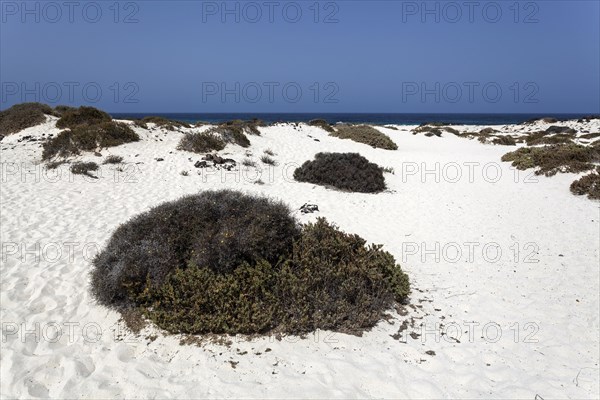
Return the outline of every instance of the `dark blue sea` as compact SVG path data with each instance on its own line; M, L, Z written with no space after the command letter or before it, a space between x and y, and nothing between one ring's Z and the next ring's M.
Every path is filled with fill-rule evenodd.
M411 125L432 122L442 122L452 124L487 125L512 124L518 124L529 120L547 117L552 117L558 119L578 119L590 114L426 114L372 113L248 113L112 113L113 118L120 119L136 119L148 116L159 116L184 122L193 123L200 121L215 123L237 119L250 120L256 118L268 123L279 122L306 122L318 118L327 120L331 124L338 122L363 123L382 125L388 124Z

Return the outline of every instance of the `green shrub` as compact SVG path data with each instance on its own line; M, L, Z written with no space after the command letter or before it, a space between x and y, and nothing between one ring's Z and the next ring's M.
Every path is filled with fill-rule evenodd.
M258 119L253 119L249 121L236 120L228 121L219 124L219 127L223 128L227 128L242 134L246 132L250 134L259 136L261 134L257 127L261 127L266 126L264 122Z
M576 173L587 171L594 168L594 162L600 161L600 149L573 144L563 144L541 147L524 147L512 152L506 154L502 157L502 161L512 162L512 165L518 169L523 170L538 167L534 174L541 175L552 176L559 172Z
M584 134L579 137L579 138L586 139L593 139L597 137L600 137L600 133L587 133L589 134Z
M63 112L61 118L57 121L56 126L63 129L68 128L72 129L82 125L90 126L112 121L110 115L93 107L82 106L76 109L74 108L67 109Z
M334 129L326 120L322 119L313 119L308 122L308 125L312 126L316 126L321 128L330 133L334 133L335 131Z
M67 157L80 154L81 151L93 151L99 148L103 148L117 146L126 143L138 141L139 137L127 124L110 121L91 125L79 125L72 129L61 132L57 136L46 141L43 145L42 159L47 160L56 156L63 157Z
M167 130L172 131L176 130L180 128L189 128L192 126L189 124L181 121L173 120L158 116L148 116L138 120L134 120L134 124L139 127L146 129L148 129L148 123L153 123L157 126L163 128Z
M563 133L555 134L550 134L545 131L539 131L528 134L525 138L526 143L530 146L548 144L564 144L573 143L572 140L576 135L572 133L568 134L561 134Z
M318 153L313 161L307 161L300 167L294 171L294 179L301 182L307 182L320 185L329 186L342 190L366 193L375 193L385 190L385 181L382 168L356 153Z
M576 195L588 195L588 198L596 200L600 200L600 167L596 167L596 171L584 176L581 178L573 182L570 187L571 192Z
M507 135L503 135L501 136L496 136L492 141L493 144L498 145L503 145L514 146L516 145L516 141L514 137Z
M203 334L207 333L248 334L273 332L301 335L319 328L358 334L376 324L395 303L404 301L409 292L409 281L391 255L377 246L368 246L361 237L342 232L322 219L307 225L300 231L288 208L279 203L230 191L203 193L159 206L119 227L104 250L95 258L91 288L94 296L101 304L121 310L139 309L160 328L176 333ZM223 255L234 264L223 265Z
M365 125L337 125L335 131L330 133L330 135L343 139L349 139L359 143L367 144L375 148L379 148L389 150L397 150L398 148L396 144L386 135L371 126Z
M73 110L77 110L73 107L72 107L64 105L59 105L55 107L53 111L53 115L57 117L62 117L65 113L75 111Z
M39 103L24 103L15 105L6 110L0 112L0 134L5 135L19 132L27 128L35 126L46 121L46 115L52 115L53 113L52 108L47 105Z
M186 133L179 143L178 148L180 150L188 151L196 153L204 153L213 151L219 151L225 148L226 144L218 135L209 131L207 132L202 132Z
M78 174L92 176L90 173L91 171L95 171L99 169L99 165L94 162L78 162L71 165L70 170L73 174Z

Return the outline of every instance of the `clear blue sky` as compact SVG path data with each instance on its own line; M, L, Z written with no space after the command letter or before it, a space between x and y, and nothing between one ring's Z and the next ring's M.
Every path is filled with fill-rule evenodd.
M1 1L0 60L1 109L26 100L69 105L89 104L113 112L442 112L475 113L600 112L600 9L598 1L476 1L472 8L461 1L425 2L396 1L319 1L288 1L226 2L227 14L222 2L186 1L81 1L71 9L61 0L54 2Z

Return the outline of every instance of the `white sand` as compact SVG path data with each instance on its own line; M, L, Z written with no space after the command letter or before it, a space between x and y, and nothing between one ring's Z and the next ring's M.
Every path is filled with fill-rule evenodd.
M137 130L144 140L102 151L103 156L114 154L125 157L124 173L103 164L99 180L69 175L68 166L59 167L60 177L40 166L41 150L38 143L16 143L20 138L58 132L53 120L0 141L2 163L1 206L2 263L0 292L2 329L1 362L1 397L102 398L523 398L599 398L599 269L600 221L599 203L569 193L569 184L578 177L567 173L548 178L521 171L515 179L515 171L499 158L515 147L487 145L446 134L441 138L410 134L410 126L394 130L380 128L398 144L399 151L387 151L328 136L322 129L286 124L262 129L262 137L250 136L254 160L270 147L279 165L262 173L263 185L253 184L255 172L210 172L192 167L200 156L175 150L181 133ZM150 207L198 191L225 187L274 196L296 209L306 202L317 204L321 212L297 217L304 222L321 216L390 250L410 277L413 290L407 315L382 323L361 337L321 331L303 338L232 339L232 344L179 345L179 336L165 335L149 327L139 337L126 332L118 314L95 304L87 289L93 253L104 245L118 225ZM394 167L395 174L385 174L389 191L375 195L343 193L291 180L294 168L320 151L355 151L384 167ZM501 126L503 132L535 131L550 124L527 126ZM246 150L231 145L223 153L241 162ZM568 125L599 133L599 120L584 124L569 121ZM412 319L415 325L394 338L404 320ZM440 171L421 177L421 170L435 170L437 162ZM80 159L99 161L103 159L88 154ZM478 131L481 127L458 127L462 131ZM454 260L458 248L463 253L459 261ZM502 250L497 261L494 243ZM463 176L452 184L458 170ZM493 184L498 170L503 176Z

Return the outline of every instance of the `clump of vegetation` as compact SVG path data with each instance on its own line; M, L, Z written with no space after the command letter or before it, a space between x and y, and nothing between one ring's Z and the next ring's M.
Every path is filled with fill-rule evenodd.
M342 190L365 193L374 193L383 191L385 188L385 181L382 168L375 164L370 162L364 157L356 153L317 153L313 161L307 161L300 167L295 170L294 175L294 179L301 182L307 182L320 185L329 186Z
M243 166L251 167L255 167L256 166L256 162L249 158L247 158L243 160L242 163Z
M139 120L135 120L134 123L135 125L148 130L148 123L152 123L159 127L163 128L167 130L172 131L176 130L180 128L190 128L191 126L187 123L158 116L148 116Z
M367 144L375 148L379 148L389 150L398 150L397 146L388 136L369 125L337 125L334 132L330 133L333 136L343 139L349 139L359 143Z
M186 133L179 143L178 148L180 150L188 151L196 153L204 153L214 151L219 151L225 148L226 144L219 136L209 131L207 132L202 132Z
M27 128L35 126L46 121L46 115L52 115L53 111L51 107L47 105L39 103L24 103L15 105L6 110L0 112L0 134L6 135L19 132Z
M581 178L573 182L570 187L571 192L576 195L586 195L587 193L588 198L595 200L600 200L600 167L596 167L596 171L584 176Z
M326 120L322 119L313 119L308 122L308 125L313 126L317 126L330 133L334 133L335 131L334 129Z
M123 311L138 309L160 328L175 333L202 334L237 334L274 333L303 334L319 328L358 334L375 325L394 304L404 301L409 292L408 279L391 255L377 246L368 246L360 236L344 233L323 219L300 228L287 206L275 201L231 191L206 192L161 205L131 220L117 229L104 250L95 258L91 287L94 297L102 304Z
M94 162L78 162L71 165L70 170L73 174L87 175L88 176L97 178L90 173L92 171L97 171L99 168L98 164Z
M460 132L454 128L453 128L442 123L426 123L428 124L423 124L415 128L412 132L413 134L424 133L424 135L429 137L434 136L441 137L444 131L451 133L455 135L460 135Z
M272 157L267 154L263 154L260 159L262 163L266 164L267 165L272 165L272 166L276 165L276 161Z
M67 157L80 154L81 151L93 151L99 148L103 148L117 146L126 143L138 141L139 137L127 124L111 121L92 125L80 125L72 129L61 132L57 136L46 141L43 145L42 159L46 160L56 156L63 157Z
M269 149L264 150L264 154L266 154L270 156L275 156L275 154L273 150L269 148Z
M110 115L93 107L82 106L78 108L67 108L62 114L61 118L57 121L56 126L63 129L68 128L73 129L83 125L88 126L96 125L112 121Z
M512 152L506 154L502 157L502 161L512 162L512 165L518 169L523 170L531 168L539 168L534 172L538 175L552 176L559 172L576 173L587 171L594 168L594 162L600 162L600 149L573 144L562 144L542 147L524 147Z
M59 105L55 107L53 111L53 115L57 117L62 117L66 112L70 112L76 109L73 107L68 106L64 105Z
M258 127L263 127L267 125L261 120L255 118L251 120L247 121L237 120L227 121L219 124L220 127L225 128L236 131L240 133L246 132L250 134L260 136L260 132Z
M48 140L43 144L43 148L42 159L47 160L57 156L62 157L67 157L80 154L81 151L94 151L99 148L103 148L117 146L126 143L138 141L139 137L127 124L110 121L92 125L80 125L60 133L55 137Z
M227 143L234 143L240 146L245 148L249 147L251 143L250 141L244 132L244 128L236 125L219 125L219 126L210 128L207 132L212 133L218 135Z
M103 164L118 164L123 162L123 157L116 155L110 155L104 160Z
M587 133L589 134L584 134L579 137L579 138L586 139L593 139L599 137L600 137L600 133Z
M496 145L500 145L515 146L517 143L514 137L507 135L499 135L501 136L497 136L492 139L492 143Z
M186 170L184 170L179 173L183 176L189 176L189 172Z
M46 169L52 170L57 168L62 165L66 163L65 162L64 160L60 160L58 161L48 162L46 165Z
M539 131L528 134L525 139L528 146L551 144L562 144L573 143L572 139L574 139L576 135L575 133L563 133L551 134L546 131Z

